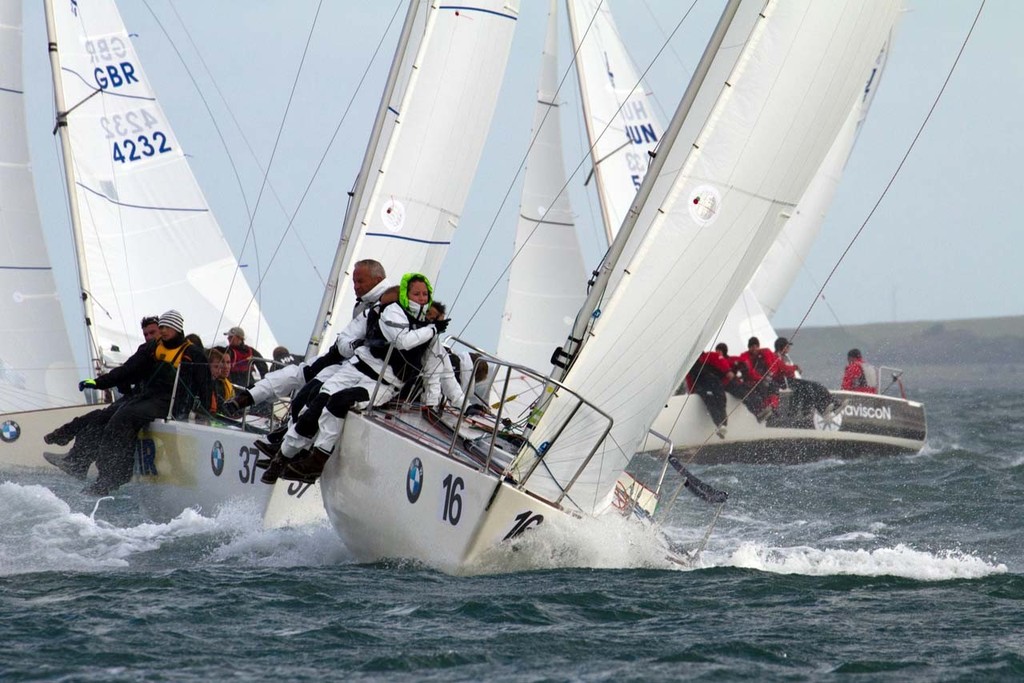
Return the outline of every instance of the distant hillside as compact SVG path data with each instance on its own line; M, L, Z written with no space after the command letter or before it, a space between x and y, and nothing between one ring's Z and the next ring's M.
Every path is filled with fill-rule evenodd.
M979 385L1008 387L1024 385L1024 316L960 320L884 323L839 327L806 327L796 333L791 329L780 329L780 334L793 338L793 357L809 377L834 385L841 374L848 349L860 348L866 360L875 365L895 366L906 370L905 380L908 386Z

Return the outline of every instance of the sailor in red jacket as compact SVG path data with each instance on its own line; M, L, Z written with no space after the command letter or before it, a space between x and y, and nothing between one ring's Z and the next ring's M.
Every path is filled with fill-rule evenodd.
M758 337L751 337L748 341L748 350L740 355L740 359L744 364L746 388L749 393L745 403L757 416L759 421L764 421L770 416L778 406L777 386L775 386L772 370L778 363L778 359L772 351L766 348L761 348Z
M710 415L716 426L716 433L720 438L724 438L727 419L725 387L734 377L730 362L717 350L702 352L686 376L686 386L691 393L700 395Z
M865 364L862 357L861 350L854 348L848 352L848 364L845 370L840 389L873 394L877 394L877 388L871 385L868 379L865 367L870 367Z

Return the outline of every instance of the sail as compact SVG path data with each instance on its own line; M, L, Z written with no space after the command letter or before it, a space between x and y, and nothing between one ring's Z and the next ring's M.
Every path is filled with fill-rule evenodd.
M862 94L853 106L833 144L803 196L784 225L752 279L715 337L705 348L709 348L724 341L734 355L745 349L750 336L758 337L762 345L770 348L778 335L770 321L790 288L822 228L827 211L838 189L842 174L880 81L891 40L891 31L869 72Z
M646 89L622 42L607 2L603 0L569 0L567 4L570 30L586 128L594 166L594 175L607 237L610 243L617 232L647 172L650 156L662 137L663 129L648 98Z
M795 279L822 227L826 212L836 194L841 177L861 127L867 115L885 67L892 30L878 54L869 74L862 93L854 105L837 138L792 216L787 222L750 283L750 287L769 318L773 316Z
M42 231L30 167L22 79L22 0L0 0L0 102L0 245L0 317L3 321L3 332L0 336L0 413L64 406L82 402L76 389L79 372L75 367L72 351Z
M590 445L608 424L596 414L581 414L564 430L567 415L578 407L561 392L554 393L530 438L540 456L524 450L516 461L520 471L534 471L526 486L540 495L557 498L571 482L570 502L586 512L604 511L616 480L663 405L705 343L717 331L810 182L846 118L899 8L893 0L819 2L740 2L690 108L680 106L639 196L634 225L620 234L610 262L601 266L609 272L603 301L593 313L586 341L562 381L615 419L609 435L588 460Z
M87 3L65 2L52 6L56 46L60 68L54 79L66 108L71 170L77 202L80 276L92 308L91 335L104 359L116 362L133 352L141 341L139 319L174 308L184 315L186 331L197 333L207 345L222 338L222 333L236 324L246 330L248 343L268 353L277 343L192 173L180 141L175 137L142 67L113 0L96 0Z
M552 351L561 345L571 328L574 316L585 300L585 270L567 192L558 104L556 97L558 79L557 64L557 0L551 0L548 24L533 122L532 142L527 158L516 235L514 256L509 271L508 290L497 349L498 357L533 368L549 368Z
M345 266L346 272L337 289L338 306L322 339L332 339L338 328L347 322L355 302L351 282L351 268L357 261L370 258L381 262L393 280L409 271L421 272L436 281L443 260L456 229L486 140L501 84L518 15L518 3L505 0L482 0L454 5L429 4L422 30L417 32L413 66L404 88L396 88L390 107L390 133L381 136L382 151L367 152L376 160L367 173L369 183L364 200L360 201Z

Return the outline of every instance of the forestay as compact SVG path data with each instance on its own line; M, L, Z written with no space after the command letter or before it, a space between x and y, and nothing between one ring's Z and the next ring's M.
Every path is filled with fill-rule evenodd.
M155 96L113 0L95 0L89 3L61 2L51 7L60 69L54 80L66 108L71 157L70 163L78 206L76 226L81 241L79 257L83 289L89 294L93 313L91 333L104 359L118 361L134 351L141 340L139 320L174 307L183 313L187 332L196 332L209 344L230 326L241 325L247 332L247 342L263 350L275 347L276 341L192 173L183 150Z
M338 315L334 315L322 339L332 339L338 325L344 325L355 303L351 283L351 266L360 259L372 258L382 263L393 279L412 270L436 280L440 266L455 233L492 119L518 16L518 1L484 0L454 5L430 5L424 9L425 19L408 49L415 65L390 103L390 133L381 136L382 151L367 152L375 162L367 171L368 190L358 207L348 239L353 240L345 260L345 276L338 286Z
M75 388L78 376L40 222L29 159L22 79L22 0L0 0L0 102L0 258L0 318L3 322L3 332L0 336L0 413L64 406L82 402Z
M516 235L514 257L509 270L509 283L497 350L499 357L528 367L540 369L550 367L551 352L562 343L571 328L574 316L585 300L585 270L567 192L557 94L557 0L551 0L549 17L532 130L532 142L527 158Z
M612 432L571 488L569 501L588 513L606 509L614 484L669 395L695 359L703 343L719 328L824 158L852 106L899 6L894 0L817 2L741 2L685 121L678 111L639 197L647 199L637 210L635 228L618 236L624 245L616 261L601 266L609 270L608 285L584 344L563 382L614 416ZM543 456L544 467L536 470L527 487L543 496L556 499L575 476L589 453L576 445L590 442L602 425L590 415L559 435L555 432L572 406L555 394L530 438ZM525 450L518 458L519 471L529 471L536 456Z

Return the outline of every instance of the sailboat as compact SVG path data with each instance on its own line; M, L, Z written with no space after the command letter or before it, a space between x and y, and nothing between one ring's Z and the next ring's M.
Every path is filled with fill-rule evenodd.
M256 344L275 346L276 341L191 172L185 154L153 92L113 0L45 4L54 94L79 278L81 331L87 340L92 368L62 378L70 392L77 388L77 380L124 361L142 342L139 319L174 308L183 312L187 332L196 332L209 343L231 326L244 326ZM145 507L175 515L189 505L210 509L227 499L251 492L270 497L257 483L250 435L240 429L219 429L213 425L158 420L141 433L136 454L136 477L153 484L141 498ZM40 428L34 441L24 439L22 465L45 467L42 435L67 420L68 414L43 411L40 419L49 418L48 428ZM55 334L52 347L71 358ZM5 41L5 50L19 48Z
M822 412L790 410L794 399L792 390L784 388L779 392L780 405L770 418L760 422L736 397L727 394L728 433L718 431L702 401L680 388L680 392L672 396L654 424L654 431L668 435L676 448L686 452L692 462L798 463L822 458L917 453L924 445L927 432L924 404L907 398L900 368L876 368L870 383L876 393L830 390L837 409ZM769 348L779 336L770 320L793 282L820 230L857 136L877 91L892 41L892 27L867 75L866 83L817 173L752 279L722 325L705 347L709 349L724 341L734 355L746 349L748 337L756 337ZM653 450L660 446L656 439L646 446Z
M82 373L75 365L72 346L58 294L39 216L30 164L22 79L22 0L1 0L0 5L0 46L4 68L0 74L0 211L0 240L4 245L0 266L0 315L4 321L4 332L0 337L0 468L42 465L43 436L58 425L95 408L76 389ZM50 446L57 453L66 449Z
M671 398L653 426L654 433L669 435L675 448L682 449L700 461L792 462L818 457L863 452L916 452L924 444L924 406L901 395L878 397L855 392L835 392L842 409L829 414L812 413L789 416L792 391L782 390L779 414L762 423L737 400L729 396L729 431L716 429L702 401L689 395L683 390ZM606 235L612 241L646 168L647 159L661 135L661 127L645 96L645 89L619 37L608 3L595 0L574 0L566 3L583 111L594 167L594 177ZM704 345L708 349L723 341L738 355L752 335L770 346L778 336L769 319L785 295L820 229L858 132L877 89L888 52L889 36L866 77L866 85L820 168L747 287L733 307L721 329ZM549 296L524 297L524 292L546 292L545 275L573 262L565 250L544 250L550 231L542 233L524 218L520 222L498 355L539 368L543 351L553 347L552 332L565 327L550 323L571 310ZM561 170L561 159L540 159L531 154L524 183L523 216L534 206L560 205L560 214L570 215L562 182L547 182L544 186L552 196L538 202L533 174L552 174L543 162ZM519 329L514 326L514 311L550 311ZM560 145L557 126L549 119L541 133L547 137L545 148ZM659 449L662 439L653 436L645 449ZM538 350L531 359L521 348L531 345Z
M350 551L363 561L405 557L454 574L489 570L484 562L502 543L541 526L572 531L579 517L599 516L615 509L615 483L639 448L663 404L751 277L816 171L848 113L898 7L882 2L729 2L621 228L606 255L561 354L563 367L549 377L533 372L545 396L523 426L501 421L500 408L493 428L466 433L468 419L375 410L348 416L335 454L328 462L320 483L328 517ZM490 356L499 377L530 371Z

